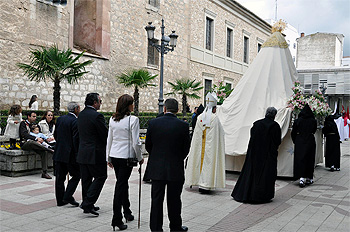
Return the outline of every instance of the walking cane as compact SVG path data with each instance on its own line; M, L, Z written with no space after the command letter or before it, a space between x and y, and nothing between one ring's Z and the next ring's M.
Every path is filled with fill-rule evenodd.
M138 229L140 229L140 216L141 200L141 172L142 164L141 164L138 171L139 171L139 201L138 216Z

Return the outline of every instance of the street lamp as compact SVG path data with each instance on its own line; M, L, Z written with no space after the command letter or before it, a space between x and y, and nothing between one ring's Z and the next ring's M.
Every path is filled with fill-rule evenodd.
M164 19L162 19L161 34L161 43L160 45L156 44L153 42L154 36L155 26L152 25L152 22L149 22L145 29L147 31L148 41L151 46L155 47L157 51L161 54L160 75L160 86L158 103L159 107L159 113L163 112L164 99L163 98L163 74L164 58L164 54L166 54L170 51L174 51L175 46L176 48L177 39L178 35L175 34L175 31L171 31L173 32L168 36L165 36L164 33Z

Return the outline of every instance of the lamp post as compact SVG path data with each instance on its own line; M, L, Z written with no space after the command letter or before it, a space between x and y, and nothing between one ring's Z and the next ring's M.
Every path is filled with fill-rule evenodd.
M160 86L158 103L159 107L159 113L163 112L164 101L163 96L163 78L164 58L164 54L166 54L170 51L174 51L175 46L176 48L177 39L178 35L175 34L175 31L171 31L173 32L168 36L165 36L164 33L164 19L162 19L161 34L161 43L160 45L156 44L153 42L154 36L155 26L152 25L152 22L149 22L145 29L147 31L148 41L151 46L155 47L157 51L161 54L160 75Z

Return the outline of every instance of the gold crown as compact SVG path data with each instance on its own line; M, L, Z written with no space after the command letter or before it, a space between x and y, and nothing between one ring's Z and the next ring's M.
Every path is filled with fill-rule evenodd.
M287 24L286 22L285 22L281 19L275 23L272 27L272 33L277 32L277 31L282 33L282 31L286 28Z

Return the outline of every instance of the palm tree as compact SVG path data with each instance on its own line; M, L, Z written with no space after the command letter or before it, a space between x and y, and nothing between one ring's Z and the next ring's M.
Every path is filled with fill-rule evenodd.
M74 58L71 49L60 51L57 46L58 45L53 45L52 47L32 50L30 52L30 64L18 63L17 62L17 66L22 69L31 81L39 82L47 79L51 79L54 83L53 91L54 111L55 115L59 115L60 103L60 82L63 80L67 80L69 84L75 83L81 77L89 71L85 71L85 67L93 62L93 60L85 61L81 63L77 62L80 57L82 57L84 52L81 53Z
M168 95L175 95L177 94L182 95L182 102L183 109L182 111L184 117L187 113L186 109L187 103L187 97L190 98L197 99L201 98L195 93L199 91L204 88L200 86L201 82L194 82L197 80L183 79L176 79L175 82L176 83L168 82L171 86L173 90L172 92L165 94Z
M134 100L134 112L137 117L139 114L139 109L138 111L139 105L139 88L144 88L150 86L157 86L154 84L150 84L149 82L154 79L157 75L153 75L148 72L147 70L141 69L133 69L123 73L120 75L116 76L117 79L119 83L124 85L125 87L129 87L134 86L134 95L133 93Z

